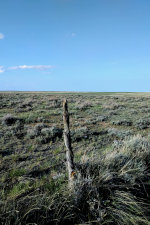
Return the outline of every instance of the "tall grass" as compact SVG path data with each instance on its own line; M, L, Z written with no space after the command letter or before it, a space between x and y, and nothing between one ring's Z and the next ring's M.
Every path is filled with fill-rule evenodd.
M105 153L103 156L98 155L93 159L83 163L76 164L77 172L77 177L73 193L69 191L67 177L60 177L49 180L45 179L40 184L26 192L22 192L20 196L16 194L18 198L5 198L3 202L1 202L0 220L1 224L9 225L16 224L14 225L36 224L40 225L57 224L67 225L76 224L127 225L150 225L150 210L149 206L150 196L150 185L149 181L150 177L150 165L149 161L150 157L150 145L149 140L139 135L127 137L121 141L114 143L110 152Z

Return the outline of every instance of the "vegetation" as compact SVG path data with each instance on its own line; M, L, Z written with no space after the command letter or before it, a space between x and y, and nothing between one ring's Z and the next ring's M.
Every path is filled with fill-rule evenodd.
M0 93L0 99L1 103L0 108L0 224L5 225L24 225L28 224L49 225L93 224L110 225L150 225L150 219L150 137L149 133L150 129L149 115L150 111L150 101L149 94L117 93L67 93L9 93ZM65 148L63 138L62 104L64 97L67 97L70 115L70 126L73 152L75 157L75 167L76 177L73 191L68 190L68 175L66 168Z

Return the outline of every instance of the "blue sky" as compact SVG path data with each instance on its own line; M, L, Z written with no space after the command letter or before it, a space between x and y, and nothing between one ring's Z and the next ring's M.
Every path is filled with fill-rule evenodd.
M51 91L150 91L150 8L150 0L50 0L0 0L0 90Z

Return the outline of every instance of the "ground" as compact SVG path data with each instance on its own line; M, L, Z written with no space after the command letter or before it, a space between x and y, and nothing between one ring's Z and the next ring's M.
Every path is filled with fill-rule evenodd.
M123 199L128 198L126 195L127 191L126 184L128 186L130 197L133 198L145 199L146 204L149 204L149 160L149 146L150 137L149 133L150 129L150 93L76 93L72 92L68 93L62 92L58 93L52 92L0 92L0 188L1 192L0 197L0 213L2 217L2 224L25 224L25 221L40 224L67 224L87 223L92 224L91 220L97 218L95 223L102 224L126 224L123 220L117 223L117 218L109 220L109 202L112 202L113 197L122 195ZM62 113L63 115L62 102L65 97L68 101L68 107L70 115L70 126L74 158L77 174L79 173L88 180L91 174L90 170L91 166L99 165L99 175L101 172L101 162L103 165L103 177L98 178L104 180L107 171L107 182L118 185L114 192L112 196L105 200L106 208L101 205L101 215L97 215L98 211L94 212L90 209L89 217L71 218L66 222L62 219L64 212L55 213L55 218L51 216L42 223L40 218L37 217L38 210L45 211L31 198L37 196L42 198L45 193L54 200L57 194L61 194L60 199L64 197L63 192L67 187L68 178L66 169L65 152L65 148L63 140L63 124ZM150 220L148 217L148 206L144 206L142 215L136 215L135 223L140 224L149 224ZM139 191L144 190L140 196L129 187L133 186L137 188L139 184ZM30 204L27 211L22 208L27 207L26 198L30 198ZM94 182L96 182L97 168L92 174ZM45 210L47 214L51 208L44 199L45 207L50 207ZM33 222L29 215L32 210L33 216ZM141 184L137 177L141 179L143 189L141 189ZM132 160L130 168L126 169ZM119 185L124 185L121 191ZM127 224L134 224L130 220ZM54 206L51 205L54 214ZM131 210L130 215L135 214ZM136 157L136 163L134 157L134 153Z

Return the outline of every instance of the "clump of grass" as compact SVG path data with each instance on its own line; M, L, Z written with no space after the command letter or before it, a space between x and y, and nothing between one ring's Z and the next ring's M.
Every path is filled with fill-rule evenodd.
M80 101L76 103L75 108L78 110L86 110L88 108L92 107L93 105L90 101L86 100L87 101Z
M11 114L9 114L5 115L2 119L2 124L10 126L16 122L17 120L17 118Z
M120 130L116 128L109 128L108 130L108 134L109 136L113 136L119 138L123 138L127 136L129 136L133 134L132 131L128 130Z
M144 216L144 209L146 206L138 199L131 194L123 191L115 191L114 195L111 196L110 201L110 206L109 204L106 208L107 214L105 220L103 224L111 224L111 222L114 224L119 225L130 224L134 225L139 224L150 224L149 220Z
M75 141L79 141L83 139L87 139L89 135L89 132L87 127L81 127L79 128L78 128L71 132L72 140Z
M14 168L9 172L8 177L13 178L21 176L23 176L26 172L27 171L23 168Z
M57 138L57 137L60 138L62 137L62 129L55 127L47 127L46 125L42 124L38 124L33 127L34 128L29 129L27 133L28 137L32 138L30 139L37 138L38 143L43 143L43 144L47 143L51 140L53 140Z
M9 200L12 199L14 200L15 199L30 189L30 183L28 182L24 183L21 183L15 184L9 192L8 191L7 197Z
M96 119L97 123L98 121L103 122L108 120L108 116L98 116Z
M122 120L112 121L112 124L116 125L127 126L132 126L132 121L130 120L124 119Z
M125 106L120 104L119 104L112 101L112 102L107 103L109 102L106 103L106 101L103 105L103 109L108 110L114 110Z
M38 124L36 124L33 128L29 129L28 129L27 133L28 137L32 138L31 139L35 137L40 135L41 134L41 130L43 129L45 125L42 123Z
M140 119L136 122L135 126L139 129L145 129L150 127L150 119L148 118L149 119L145 118L144 119Z

